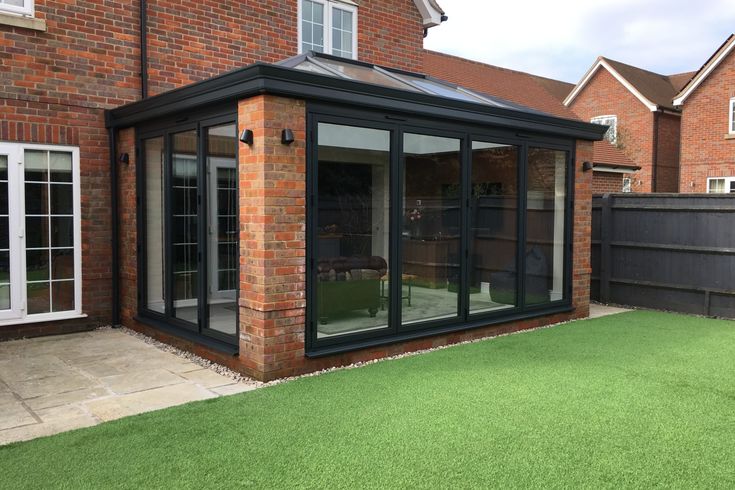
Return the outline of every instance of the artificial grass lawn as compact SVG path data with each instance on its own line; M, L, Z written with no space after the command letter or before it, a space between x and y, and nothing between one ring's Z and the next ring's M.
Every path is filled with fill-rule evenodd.
M124 419L44 439L0 448L0 487L17 488L61 487L74 488L142 487L205 488L230 486L335 488L340 487L639 487L662 486L682 488L735 486L735 322L650 312L634 312L559 326L299 380L235 396L210 400Z

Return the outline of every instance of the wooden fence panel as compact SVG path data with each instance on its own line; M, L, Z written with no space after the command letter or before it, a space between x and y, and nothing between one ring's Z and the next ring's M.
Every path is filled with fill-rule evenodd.
M731 318L735 318L735 197L718 195L656 194L610 194L593 197L592 230L592 273L591 298L595 301Z

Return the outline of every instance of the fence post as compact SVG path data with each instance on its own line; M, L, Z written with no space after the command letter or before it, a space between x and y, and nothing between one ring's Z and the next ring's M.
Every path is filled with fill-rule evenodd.
M611 197L609 193L602 196L601 203L600 228L600 302L606 304L610 302L610 285L612 262L611 251L612 229L612 218Z

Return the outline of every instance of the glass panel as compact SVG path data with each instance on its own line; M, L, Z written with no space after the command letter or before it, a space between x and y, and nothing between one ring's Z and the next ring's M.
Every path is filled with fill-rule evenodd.
M323 338L387 328L389 308L388 302L390 287L387 275L389 264L390 131L320 123L318 129L318 205L316 223L318 238L316 259L317 263L316 304L318 322L317 337Z
M208 297L209 311L208 328L231 335L236 334L237 310L237 293L239 277L239 244L237 168L236 154L237 150L237 132L235 124L228 124L207 129L207 186L209 197L208 221L209 229L208 252Z
M51 283L52 293L52 310L55 312L73 310L75 306L74 289L74 280L70 281L59 281Z
M539 148L529 148L528 157L527 231L525 266L525 301L527 305L539 304L562 299L564 290L564 268L566 173L567 152L563 151Z
M74 243L73 232L74 234L73 221L73 217L52 217L51 224L52 222L51 233L51 243L52 247L73 247Z
M709 179L709 193L725 193L725 179Z
M9 225L9 219L8 210L9 206L8 195L8 155L0 155L0 310L6 310L11 308L10 293L11 295L10 272Z
M172 135L172 220L173 230L172 243L174 316L197 324L198 318L198 263L197 259L198 249L198 212L197 191L198 181L197 148L197 131L188 131Z
M411 86L398 80L392 78L372 68L338 61L319 58L320 63L351 78L361 82L372 83L389 87L412 91L415 92L418 91Z
M42 250L28 250L26 253L26 272L28 281L49 281L49 252L46 248Z
M158 137L144 141L145 161L145 215L146 237L146 286L147 296L145 305L148 309L162 313L165 311L164 283L164 264L163 191L163 137Z
M73 215L73 189L72 185L64 184L52 184L50 187L51 213L57 215ZM28 186L33 184L27 184Z
M352 47L352 12L351 12L334 7L332 11L332 55L350 58L353 56Z
M72 183L72 154L68 152L56 152L52 151L49 155L50 173L50 182L63 182Z
M27 285L27 304L28 314L32 314L47 313L51 311L50 298L50 283L46 282L32 283L30 281Z
M48 184L42 183L25 183L25 209L26 215L47 215L49 202L48 195Z
M302 34L302 51L307 51L312 50L318 52L324 52L324 5L307 0L303 0L302 5L302 18L301 22Z
M40 150L25 150L24 155L24 159L25 181L46 182L48 181L48 152Z
M469 247L469 313L477 313L517 306L517 256L518 234L518 168L519 150L517 146L474 141L472 145L472 160L471 195L469 215L470 226Z
M51 279L55 280L64 279L74 279L74 248L68 249L55 249L51 251L51 258L52 270Z
M403 302L402 315L403 324L456 317L458 313L460 262L460 234L461 168L460 139L405 133L404 138L403 240L402 267Z

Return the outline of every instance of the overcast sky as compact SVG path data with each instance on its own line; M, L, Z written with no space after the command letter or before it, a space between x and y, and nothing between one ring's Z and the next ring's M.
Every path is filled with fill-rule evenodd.
M504 67L576 83L600 54L607 57L666 75L697 70L735 29L735 0L555 0L438 0L450 20L431 29L425 43L426 48Z

